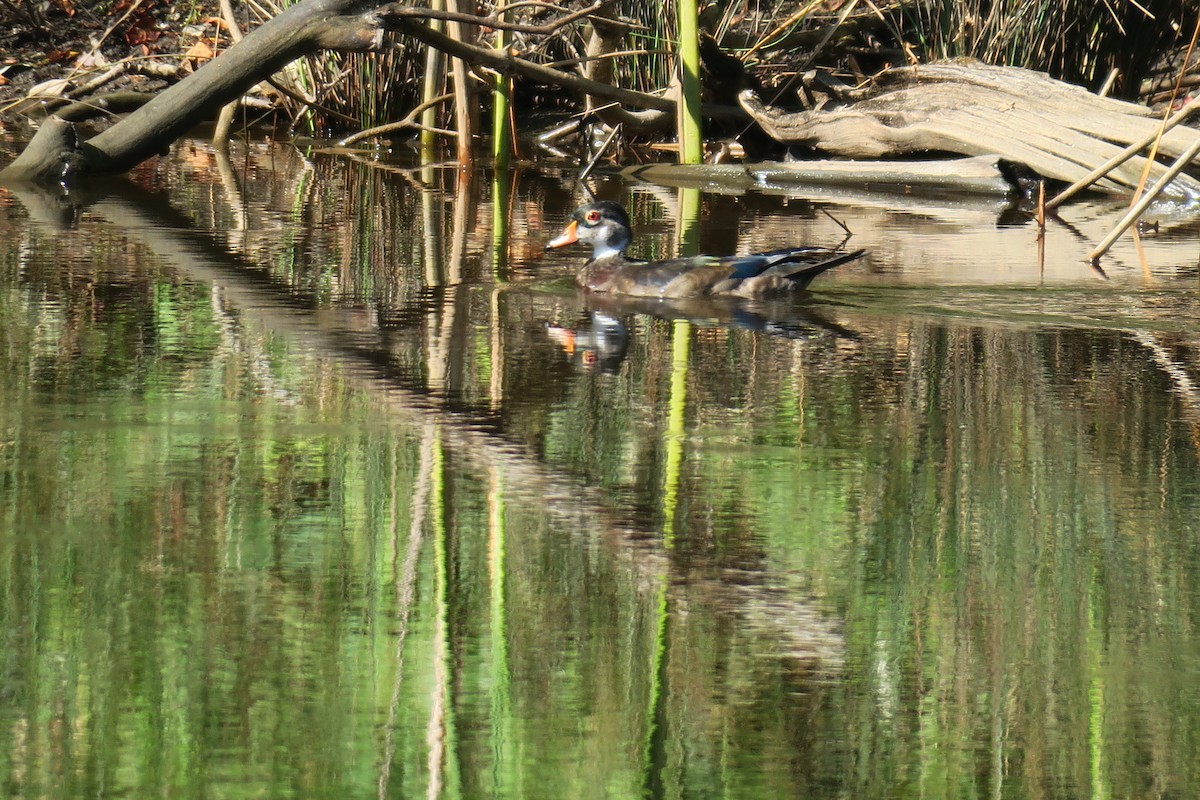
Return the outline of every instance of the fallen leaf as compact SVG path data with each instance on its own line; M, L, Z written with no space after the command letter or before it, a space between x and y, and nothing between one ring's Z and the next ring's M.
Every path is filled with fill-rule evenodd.
M214 57L214 50L203 38L192 45L185 53L185 58L201 61L208 60Z

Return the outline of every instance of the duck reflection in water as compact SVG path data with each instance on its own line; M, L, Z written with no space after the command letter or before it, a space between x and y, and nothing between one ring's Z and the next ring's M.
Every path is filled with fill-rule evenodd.
M812 305L791 303L751 303L721 298L698 298L690 300L664 301L616 296L587 295L584 314L576 325L567 327L547 323L546 329L549 336L571 360L585 368L610 373L619 371L630 343L630 330L623 318L634 315L650 316L673 321L687 321L698 327L721 327L751 331L793 339L808 339L826 336L858 341L860 334L834 321Z
M591 311L574 327L562 327L547 322L546 327L550 339L559 345L568 358L585 368L607 373L616 373L625 359L629 341L628 326L618 318L601 311Z

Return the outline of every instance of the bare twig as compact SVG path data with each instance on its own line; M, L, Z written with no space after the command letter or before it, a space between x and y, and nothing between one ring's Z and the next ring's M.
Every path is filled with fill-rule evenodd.
M613 128L600 147L596 151L591 159L578 176L577 181L581 183L586 179L611 144L618 135L621 129L619 125Z
M128 61L121 61L109 69L77 87L77 88L68 93L68 97L74 99L86 96L100 87L117 79L127 71L129 66Z
M366 139L405 129L428 130L433 132L450 136L456 136L457 132L450 130L430 127L421 124L416 121L426 109L453 98L453 93L447 93L431 99L415 107L402 119L379 126L359 131L340 140L338 145L345 146L350 145Z
M1036 215L1036 220L1040 235L1045 232L1046 209L1045 180L1038 180L1038 187Z
M853 236L852 232L844 222L836 217L823 207L819 209L824 214L843 230L847 238Z

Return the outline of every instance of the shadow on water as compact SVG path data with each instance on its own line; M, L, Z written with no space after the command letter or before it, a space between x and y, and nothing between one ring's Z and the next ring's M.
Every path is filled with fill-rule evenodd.
M11 796L178 793L232 796L789 797L997 796L1194 794L1200 706L1196 677L1200 572L1194 249L1176 227L1143 244L1152 271L1118 252L1103 282L1073 255L1107 216L1093 205L1063 210L1072 227L1049 231L1042 264L1027 226L1002 225L992 202L856 197L721 196L611 183L600 190L630 201L642 256L759 251L799 241L835 244L841 234L822 209L845 221L870 260L829 273L807 298L786 304L648 303L579 296L569 279L577 254L543 257L541 245L575 203L567 181L514 172L511 187L445 169L333 159L253 146L231 165L197 143L137 180L68 202L28 195L0 204L0 522L3 571L0 778Z

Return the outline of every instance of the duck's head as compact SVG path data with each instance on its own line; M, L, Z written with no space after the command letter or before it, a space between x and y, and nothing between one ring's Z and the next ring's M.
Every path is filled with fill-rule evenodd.
M624 209L618 204L606 200L583 205L576 209L561 234L547 243L546 249L558 248L577 242L585 242L592 246L592 260L623 255L631 242L632 236L629 219Z

